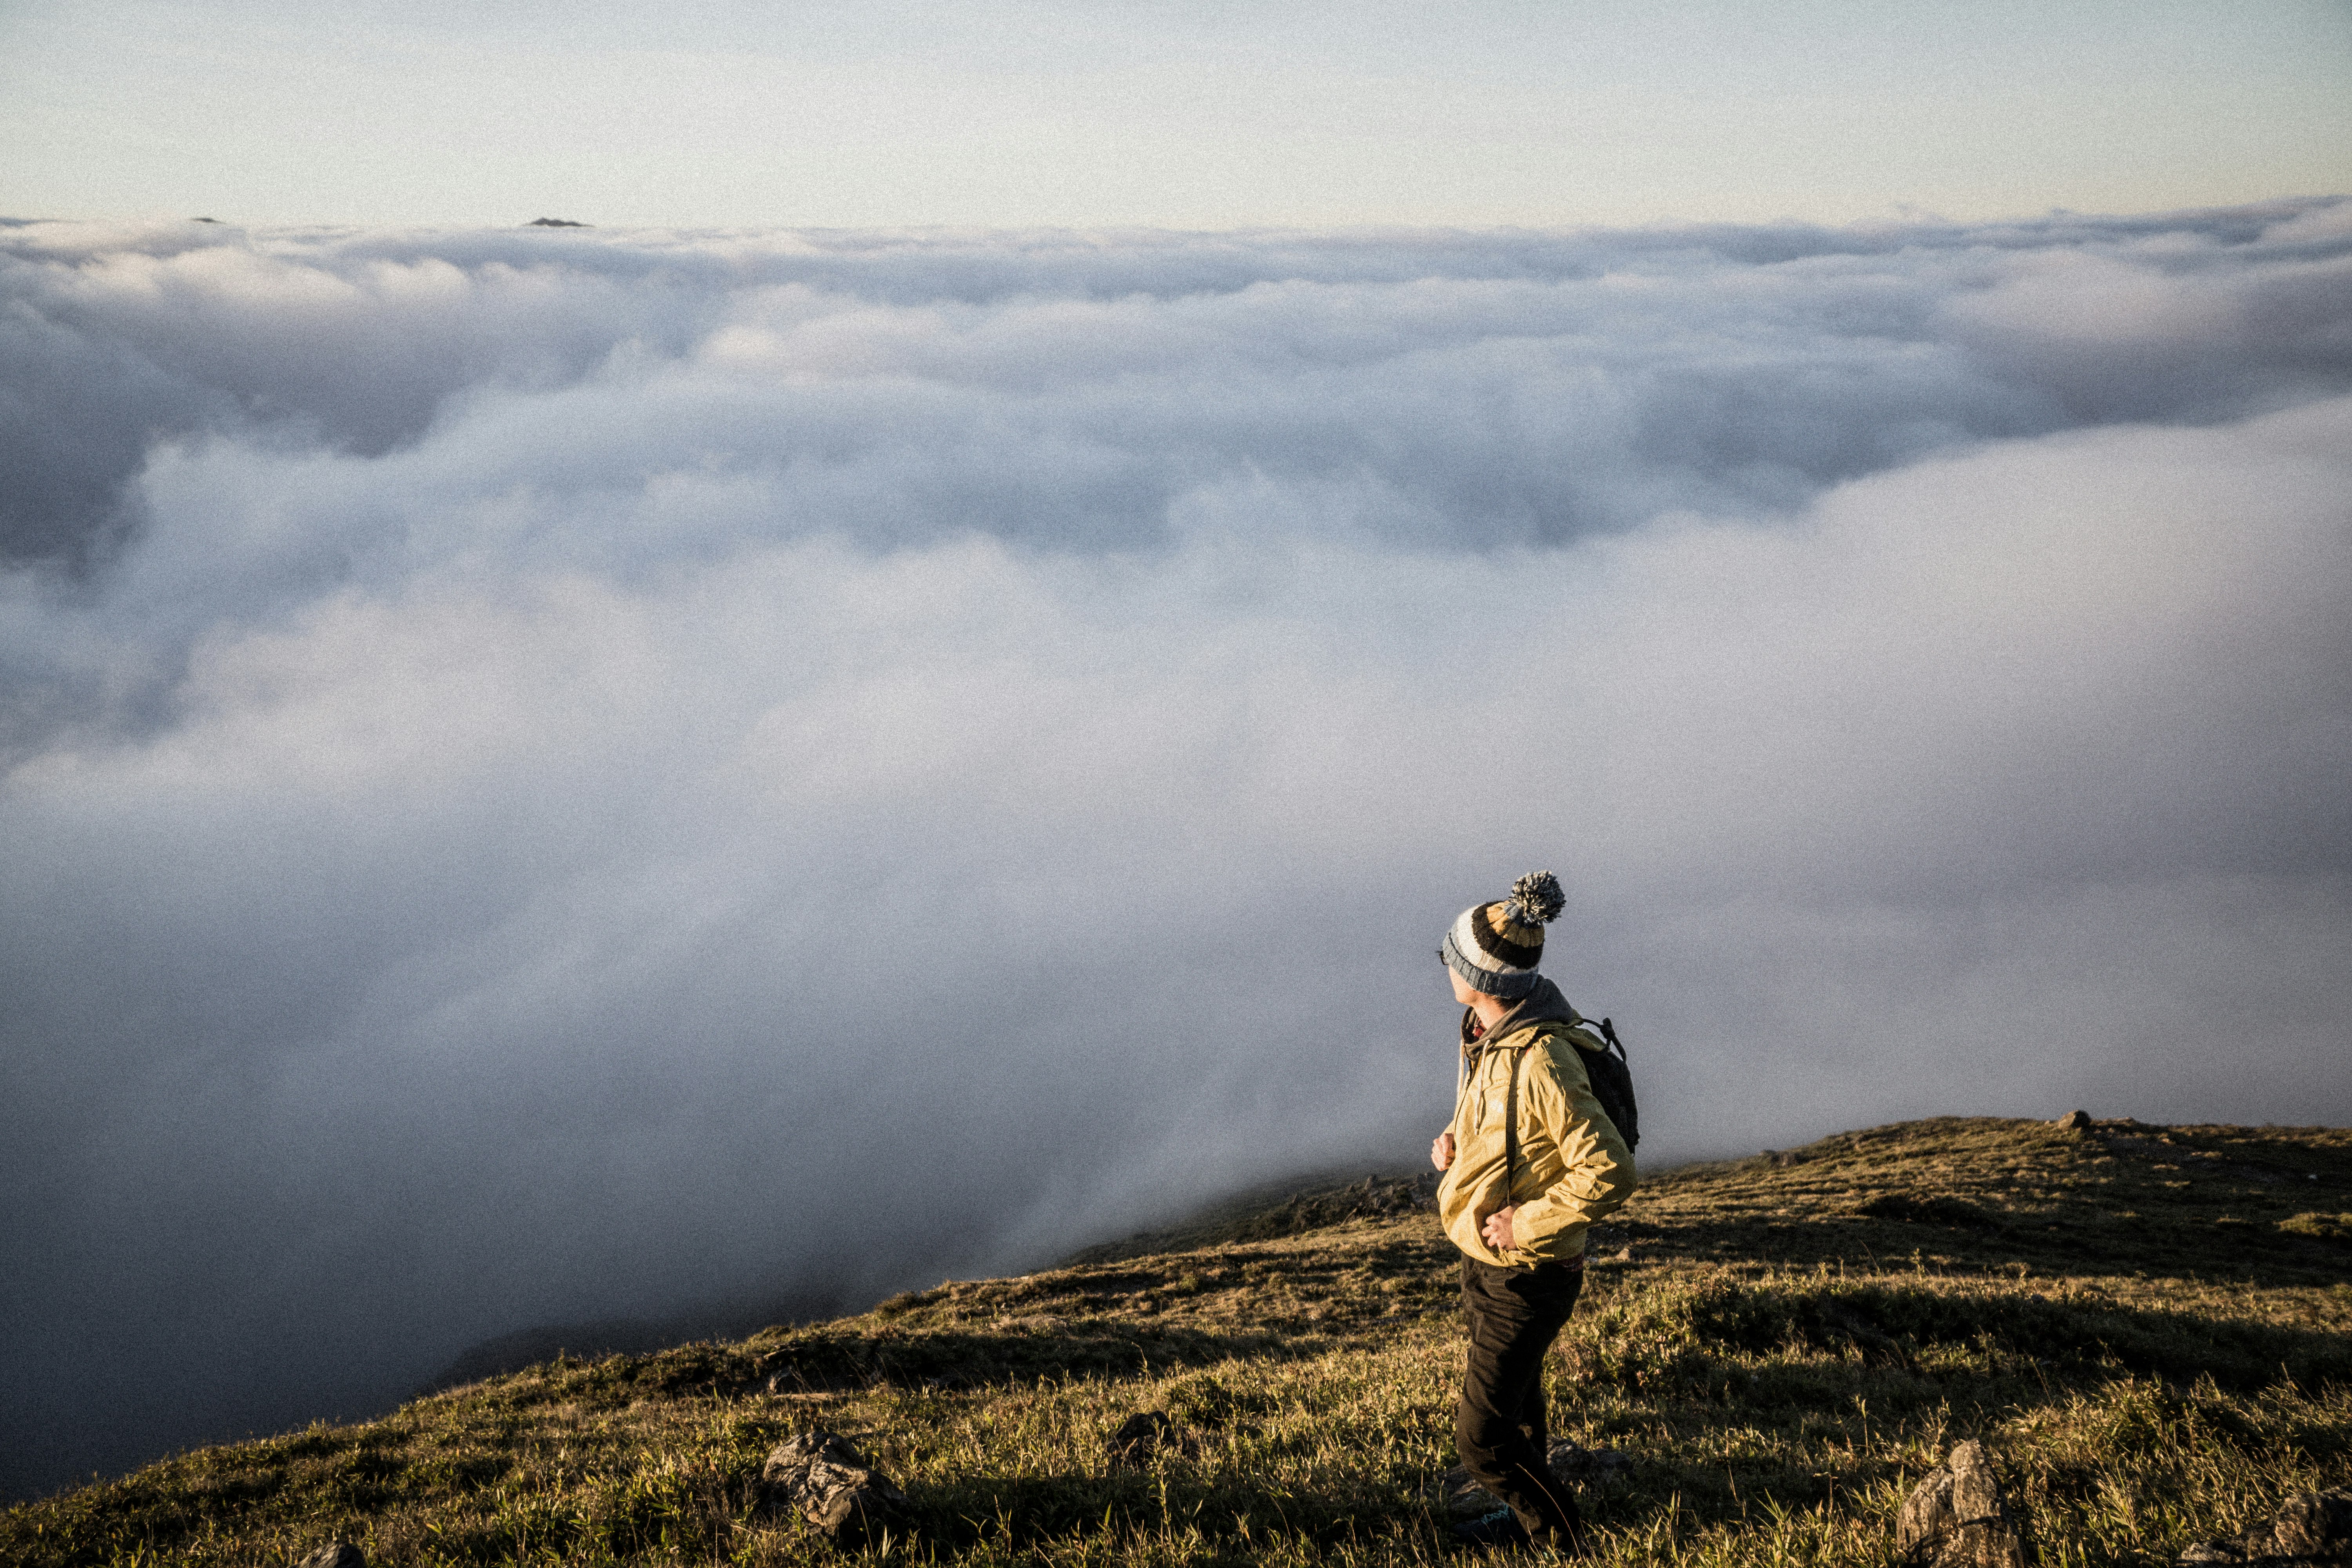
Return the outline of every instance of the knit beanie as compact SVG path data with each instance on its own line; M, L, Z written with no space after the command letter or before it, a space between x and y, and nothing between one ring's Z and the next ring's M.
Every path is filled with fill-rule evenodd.
M1565 903L1558 879L1547 869L1517 878L1507 900L1476 905L1464 911L1448 931L1440 952L1446 964L1476 992L1505 998L1522 997L1535 986L1544 942L1543 925L1557 918Z

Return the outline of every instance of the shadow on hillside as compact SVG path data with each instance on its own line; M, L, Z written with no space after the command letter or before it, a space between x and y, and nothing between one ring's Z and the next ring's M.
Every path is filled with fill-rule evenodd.
M1939 1118L1830 1136L1805 1147L1654 1173L1617 1224L1651 1258L1772 1265L1832 1263L1880 1271L1916 1263L1946 1271L2026 1268L2049 1274L2227 1279L2263 1287L2334 1285L2352 1279L2352 1229L2338 1212L2352 1207L2352 1149L2328 1130L2160 1127L2126 1120L2063 1125L1984 1118Z
M535 1404L588 1397L728 1396L839 1393L882 1386L943 1391L1082 1379L1110 1381L1218 1364L1230 1360L1296 1360L1319 1354L1332 1348L1328 1337L1266 1331L1223 1333L1181 1326L1139 1332L1122 1325L1074 1324L1065 1328L991 1331L930 1329L859 1332L825 1328L795 1331L782 1343L695 1343L645 1355L616 1354L599 1359L560 1357L522 1375L486 1384L484 1393L507 1404Z
M1111 1379L1214 1364L1232 1359L1285 1359L1321 1353L1329 1344L1319 1337L1267 1331L1220 1332L1182 1324L1142 1332L1125 1325L1076 1323L1065 1327L1004 1331L929 1330L868 1334L817 1333L757 1356L756 1375L777 1391L824 1391L876 1384L946 1389L1076 1378Z
M2221 1388L2254 1392L2285 1380L2305 1387L2352 1384L2352 1351L2340 1335L2317 1330L2126 1305L2087 1292L2061 1300L2012 1289L1860 1283L1746 1282L1718 1279L1693 1290L1648 1299L1628 1313L1638 1339L1643 1317L1654 1320L1652 1340L1668 1350L1648 1371L1669 1372L1685 1358L1685 1379L1713 1386L1726 1353L1748 1361L1818 1362L1826 1356L1902 1372L1932 1382L1994 1377L2095 1383L2119 1375L2153 1376L2185 1384L2210 1375ZM1586 1342L1605 1342L1609 1331L1587 1325Z
M2022 1217L1955 1197L1885 1194L1867 1199L1841 1213L1612 1220L1601 1234L1638 1244L1645 1258L1803 1267L1824 1263L1879 1272L1923 1263L1939 1268L1997 1273L2021 1265L2042 1274L2226 1278L2265 1288L2332 1285L2352 1279L2352 1247L2328 1236L2304 1236L2226 1216L2199 1217L2179 1226L2079 1211L2059 1218Z

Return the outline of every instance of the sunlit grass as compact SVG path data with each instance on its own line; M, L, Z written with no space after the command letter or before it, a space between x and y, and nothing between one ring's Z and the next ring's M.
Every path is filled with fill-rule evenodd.
M864 1318L646 1356L562 1362L418 1401L381 1420L188 1453L116 1481L6 1511L0 1558L23 1564L286 1562L338 1535L383 1564L798 1563L835 1556L797 1522L756 1509L756 1479L766 1450L791 1431L824 1425L848 1435L911 1495L919 1532L860 1555L976 1564L1415 1563L1444 1558L1432 1483L1453 1460L1451 1399L1462 1360L1448 1251L1428 1217L1412 1215L898 1297ZM1552 1370L1555 1433L1633 1455L1631 1473L1584 1500L1604 1562L1673 1564L1892 1563L1892 1521L1906 1490L1963 1436L1990 1444L2046 1563L2166 1563L2191 1540L2233 1531L2292 1491L2342 1479L2352 1432L2352 1302L2338 1243L2277 1225L2316 1208L2307 1190L2343 1191L2346 1136L2274 1133L2227 1147L2273 1177L2177 1190L2170 1159L2062 1141L2035 1124L1967 1121L1825 1141L1799 1163L1712 1166L1657 1183L1609 1238L1627 1258L1596 1268ZM1129 1415L1166 1409L1196 1440L1140 1468L1116 1465L1105 1440ZM1945 1226L1859 1213L1887 1193L1971 1205ZM2115 1265L2160 1254L2168 1273ZM2250 1258L2238 1229L2271 1237Z

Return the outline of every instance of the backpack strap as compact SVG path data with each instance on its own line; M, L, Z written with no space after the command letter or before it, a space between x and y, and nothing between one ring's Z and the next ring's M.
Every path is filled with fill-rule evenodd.
M1520 1047L1513 1052L1508 1071L1506 1110L1506 1206L1515 1206L1517 1144L1516 1097L1519 1068L1529 1047Z
M1602 1042L1601 1055L1613 1055L1620 1063L1627 1062L1626 1052L1613 1026L1613 1020L1607 1016L1596 1021L1580 1015L1571 1005L1570 1009L1573 1026L1590 1032Z

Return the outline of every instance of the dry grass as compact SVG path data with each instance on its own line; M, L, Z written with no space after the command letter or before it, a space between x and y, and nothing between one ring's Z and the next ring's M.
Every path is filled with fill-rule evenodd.
M12 1564L287 1562L335 1535L359 1542L373 1563L797 1563L834 1556L798 1527L758 1515L751 1486L770 1445L817 1424L851 1434L914 1498L920 1533L866 1556L971 1563L1412 1563L1444 1556L1429 1485L1452 1458L1451 1397L1461 1363L1450 1252L1424 1214L1328 1223L1328 1203L1235 1215L1181 1252L1105 1258L1022 1279L949 1284L834 1323L647 1355L557 1363L415 1402L383 1420L190 1453L112 1482L6 1510L0 1555ZM2352 1134L2329 1131L2111 1128L2086 1138L2027 1122L1937 1121L1836 1138L1782 1157L1688 1169L1655 1180L1609 1234L1552 1374L1558 1432L1636 1456L1631 1475L1585 1501L1608 1560L1626 1563L1890 1563L1893 1514L1906 1490L1961 1436L1989 1439L2049 1563L2167 1563L2189 1540L2233 1531L2291 1490L2345 1479L2352 1440L2352 1253L2335 1226L2352 1180ZM1170 1410L1199 1441L1139 1470L1112 1465L1104 1439L1128 1415Z

